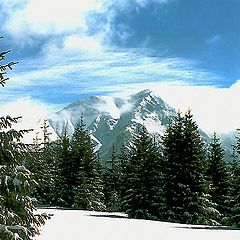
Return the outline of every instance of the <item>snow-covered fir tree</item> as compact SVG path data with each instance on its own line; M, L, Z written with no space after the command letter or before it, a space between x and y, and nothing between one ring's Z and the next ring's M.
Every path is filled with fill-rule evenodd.
M36 185L33 175L24 165L26 159L29 152L28 146L20 141L25 133L29 131L23 130L18 131L13 129L12 125L18 121L18 118L12 118L8 116L0 118L0 239L8 240L17 239L22 239L26 240L30 239L37 234L39 234L39 228L49 216L45 214L40 215L35 213L36 208L35 207L36 201L29 196Z
M165 179L165 184L166 212L166 220L174 222L200 224L217 224L216 220L215 220L219 213L215 208L215 204L210 201L210 197L207 191L206 181L204 177L205 167L206 163L205 162L204 145L199 133L197 125L193 119L192 115L189 110L183 117L179 112L172 123L168 128L163 138L164 171Z
M226 162L224 160L224 151L221 146L221 144L219 138L218 139L215 132L214 135L210 144L208 151L208 159L207 176L209 177L210 185L210 193L212 201L217 204L216 209L220 212L221 216L220 214L218 221L224 224L226 224L230 215L230 183L229 174Z
M129 216L134 218L155 219L160 219L162 212L164 203L163 199L162 184L161 157L158 150L157 146L144 127L138 131L133 140L133 145L130 154L129 159L126 165L126 173L125 171L127 181L125 187L126 191L122 203L126 212Z

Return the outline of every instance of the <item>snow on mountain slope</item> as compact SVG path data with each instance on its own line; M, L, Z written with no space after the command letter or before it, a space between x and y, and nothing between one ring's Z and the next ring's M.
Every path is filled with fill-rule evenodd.
M79 123L81 116L83 116L84 122L95 140L95 144L99 152L101 157L106 158L109 154L114 143L116 149L120 149L124 142L128 142L131 137L138 128L139 126L144 125L147 129L149 133L153 134L162 135L167 126L176 113L174 109L172 108L159 97L149 90L145 90L126 98L114 97L106 96L108 97L94 97L84 100L78 101L66 107L49 118L49 122L58 134L61 135L64 129L67 129L68 133L72 134L77 123Z
M175 239L182 240L240 240L240 230L227 230L223 228L219 229L211 229L210 227L202 226L179 224L145 220L127 219L124 214L116 213L96 212L77 210L42 209L38 211L54 214L52 218L46 222L46 223L41 229L41 235L36 237L35 240L83 240L153 240L171 240Z

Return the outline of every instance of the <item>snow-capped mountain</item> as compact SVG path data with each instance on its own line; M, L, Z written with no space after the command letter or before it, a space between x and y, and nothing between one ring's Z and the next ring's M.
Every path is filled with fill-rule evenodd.
M128 97L109 97L111 96L90 97L89 99L77 101L51 116L49 120L51 125L60 136L65 128L69 134L73 133L74 127L80 121L81 115L87 128L90 132L98 150L99 150L100 156L104 159L111 151L113 144L115 145L116 149L120 149L120 148L124 142L128 142L131 136L140 125L144 125L147 129L149 133L157 135L157 136L162 135L167 126L171 120L176 115L176 111L159 97L149 90L145 90Z
M112 147L114 144L116 150L119 150L125 142L129 143L132 136L139 126L144 125L150 134L152 134L156 137L163 135L164 131L171 120L176 114L176 110L171 107L160 97L152 91L148 90L144 90L136 94L126 97L100 96L96 96L83 100L77 101L69 105L60 111L54 114L49 119L49 123L60 137L65 129L70 136L74 132L74 128L80 121L82 116L85 124L90 133L97 150L99 150L100 157L105 161L111 152ZM222 135L220 137L222 141L222 145L226 154L226 159L230 158L232 151L232 145L234 142L234 135ZM200 130L200 133L206 143L210 143L211 137L202 130Z

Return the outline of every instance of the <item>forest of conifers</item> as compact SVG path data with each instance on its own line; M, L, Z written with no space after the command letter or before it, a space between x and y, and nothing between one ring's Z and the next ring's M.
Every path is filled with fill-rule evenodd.
M240 166L238 161L239 145L238 137L236 146L233 146L233 152L232 161L227 163L224 158L224 152L221 143L216 134L214 134L211 143L207 145L203 142L196 123L190 111L183 115L179 113L167 129L163 137L159 140L151 136L143 126L139 128L129 143L125 143L119 151L113 146L111 155L104 165L94 150L90 135L85 127L83 117L71 137L66 133L55 142L50 142L46 120L43 127L44 135L43 143L35 139L30 156L26 163L27 168L32 171L38 184L31 195L38 199L38 204L42 205L102 211L124 211L132 218L141 218L184 223L239 226Z

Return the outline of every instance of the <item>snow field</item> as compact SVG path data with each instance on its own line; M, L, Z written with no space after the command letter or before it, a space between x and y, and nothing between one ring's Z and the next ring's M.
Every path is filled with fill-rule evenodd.
M203 226L187 225L154 221L131 219L127 219L124 214L118 213L94 212L90 211L74 210L42 209L38 211L54 214L54 216L49 220L46 223L41 229L41 235L36 237L35 240L112 240L216 240L240 240L240 230L231 230L203 229Z

